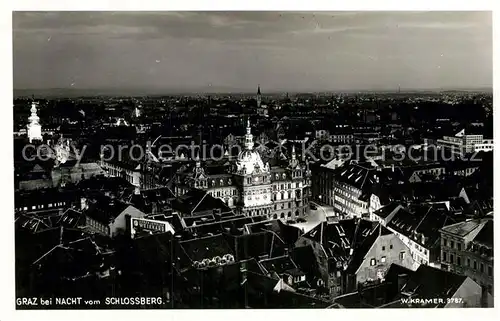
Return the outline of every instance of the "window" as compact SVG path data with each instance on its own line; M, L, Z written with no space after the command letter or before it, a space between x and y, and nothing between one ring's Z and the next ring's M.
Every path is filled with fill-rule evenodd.
M488 276L490 276L491 277L493 273L492 272L492 266L488 266Z
M453 265L454 261L454 255L452 254L450 254L450 263L452 263Z
M382 246L382 251L385 251L385 246Z
M373 257L370 261L370 265L373 266L376 264L376 261Z
M461 259L458 255L457 257L457 265L460 266L461 266Z
M480 265L480 272L483 273L484 273L484 265L482 262Z
M442 258L443 262L446 262L447 260L447 252L443 252L442 254Z
M450 247L453 248L454 248L454 241L450 241Z
M404 260L406 255L405 251L401 251L399 254L399 260Z
M467 267L470 267L470 258L467 258Z
M393 249L393 245L391 244L389 248L392 249Z
M381 258L381 263L385 263L386 261L386 257L384 256L382 257Z
M447 246L447 240L443 238L443 246Z
M473 269L476 270L477 270L477 263L475 260L473 263Z
M457 243L457 247L460 252L461 249L461 243Z

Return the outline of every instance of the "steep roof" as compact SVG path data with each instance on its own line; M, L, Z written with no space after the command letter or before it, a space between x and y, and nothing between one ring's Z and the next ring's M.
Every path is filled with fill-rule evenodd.
M401 234L409 237L416 242L428 248L431 248L438 245L440 237L440 233L439 230L443 227L454 223L462 219L447 211L436 210L432 205L421 204L399 210L387 225L390 228Z
M401 291L404 293L410 293L419 298L449 298L453 296L458 289L464 282L467 278L467 276L460 275L438 269L422 264L410 277L408 281ZM442 302L439 306L444 305Z
M112 221L128 208L134 208L133 206L106 196L103 196L93 201L88 209L84 211L85 215L97 221L106 225Z
M191 215L197 212L212 211L215 209L219 209L223 212L230 212L231 210L221 199L215 198L209 194L205 191L197 189L192 189L192 190L178 198L172 201L172 208L184 214Z

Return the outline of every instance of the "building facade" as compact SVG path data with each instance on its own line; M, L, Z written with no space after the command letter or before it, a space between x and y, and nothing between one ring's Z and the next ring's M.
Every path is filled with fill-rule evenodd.
M486 139L480 134L466 134L464 129L454 136L443 136L443 138L436 141L438 145L442 147L450 150L455 153L469 153L482 151L484 152L493 151L493 139Z
M205 190L211 195L222 200L236 212L249 216L266 215L271 219L284 219L291 220L305 215L308 209L310 189L310 180L311 172L307 164L301 164L297 158L295 148L292 149L290 159L286 167L275 166L271 167L268 162L264 163L260 154L254 148L253 135L248 121L244 142L244 147L235 160L229 159L229 165L224 173L212 174L207 173L200 160L196 159L195 165L191 172L187 171L178 175L174 185L175 194L179 196L184 194L193 188Z
M441 265L442 269L470 277L472 279L485 288L493 295L493 220L488 218L462 222L447 226L441 229Z

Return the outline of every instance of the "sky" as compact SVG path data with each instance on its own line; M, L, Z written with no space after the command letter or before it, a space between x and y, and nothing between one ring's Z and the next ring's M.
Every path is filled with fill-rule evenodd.
M382 90L415 89L462 89L492 87L492 14L488 12L234 12L13 12L13 68L15 89L44 89L57 88L80 89L123 88L158 90L255 91L259 83L263 92L291 91Z

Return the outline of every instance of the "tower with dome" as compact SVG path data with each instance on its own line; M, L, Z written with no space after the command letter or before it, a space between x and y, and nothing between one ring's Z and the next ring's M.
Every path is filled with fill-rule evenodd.
M279 164L272 166L267 162L263 160L262 156L254 146L254 138L251 125L248 120L241 150L235 158L229 157L220 162L207 160L203 164L197 155L193 164L178 173L173 185L176 196L181 196L193 188L204 190L211 195L222 200L237 213L249 216L265 216L270 219L294 220L307 214L309 202L311 173L307 163L301 162L297 156L295 147L291 147L291 152L287 154L287 159Z
M260 154L253 149L254 145L253 136L251 130L250 122L248 120L245 137L244 148L239 154L233 168L234 170L235 182L239 188L239 192L241 196L241 202L243 206L243 213L253 215L267 214L271 212L272 203L271 196L271 171L268 163L264 164Z

